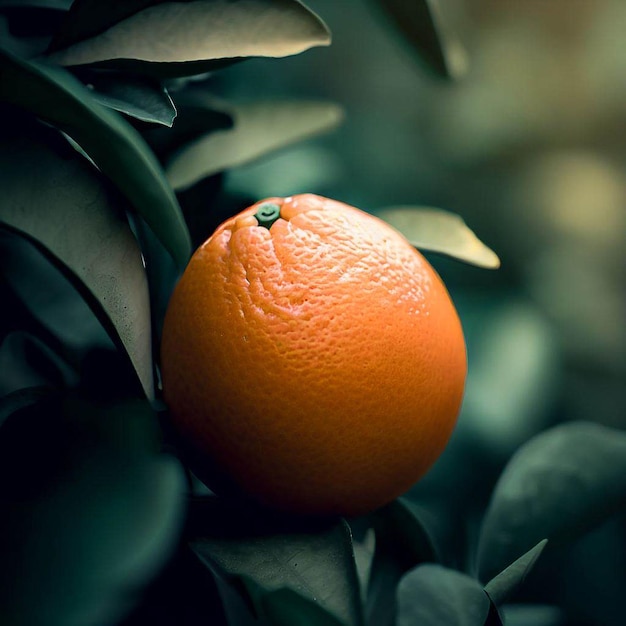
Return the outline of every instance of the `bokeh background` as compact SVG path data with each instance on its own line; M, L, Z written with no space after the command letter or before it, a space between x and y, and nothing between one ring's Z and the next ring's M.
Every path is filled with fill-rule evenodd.
M238 100L266 98L322 98L342 104L346 114L344 123L332 133L226 174L220 202L229 210L265 196L308 191L331 196L372 212L394 205L435 206L458 213L501 258L502 268L493 273L432 256L428 256L448 285L466 330L470 368L464 407L450 448L412 495L440 503L451 522L450 541L472 543L457 536L459 527L471 537L500 468L523 442L552 424L573 420L587 420L626 429L626 190L624 167L626 152L626 3L621 0L441 0L446 23L464 44L469 62L466 74L454 83L431 74L376 1L310 0L307 4L325 19L333 34L333 45L278 62L250 61L216 75L213 86L223 97ZM622 624L626 573L626 525L623 517L612 520L577 543L570 551L539 567L521 600L559 604L560 608L521 608L509 617L512 624L559 624L567 617L567 624Z

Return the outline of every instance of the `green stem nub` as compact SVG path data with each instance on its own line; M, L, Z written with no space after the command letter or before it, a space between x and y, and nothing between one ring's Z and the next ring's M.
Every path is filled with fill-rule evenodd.
M280 206L273 203L264 203L259 207L255 216L260 226L264 227L268 229L280 218Z

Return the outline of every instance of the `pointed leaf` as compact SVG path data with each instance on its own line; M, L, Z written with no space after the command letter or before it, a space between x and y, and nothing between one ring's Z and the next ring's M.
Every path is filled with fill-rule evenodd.
M422 512L416 504L403 497L371 514L376 536L376 543L374 557L371 568L366 600L367 622L379 626L392 626L395 622L396 609L395 602L397 583L407 571L422 563L438 561L436 549L428 531L420 519Z
M510 598L523 583L526 577L531 570L547 544L547 540L545 538L501 572L489 581L485 586L485 590L494 603L499 606L508 601Z
M234 129L219 131L198 139L180 149L166 164L166 176L175 190L182 190L208 176L236 166L242 165L295 142L304 140L335 127L342 119L342 110L335 103L297 101L293 102L269 102L242 104L225 110L234 118Z
M4 198L0 208L0 222L33 240L54 259L61 263L94 298L89 303L105 322L107 330L125 347L148 398L153 396L153 382L149 300L147 282L140 250L124 215L125 204L119 196L108 195L103 181L92 167L65 143L57 133L38 124L30 133L24 128L17 137L3 136L0 142L0 175Z
M481 580L489 580L520 554L532 548L543 538L548 538L551 544L561 544L578 536L626 505L626 433L593 423L573 422L557 426L531 439L512 458L499 479L483 521L478 551L477 568Z
M445 78L458 79L466 73L468 64L467 55L462 45L445 25L439 6L439 0L415 0L411 3L404 0L378 0L380 5L386 10L399 29L413 46L418 54L435 73Z
M478 582L465 574L433 564L427 564L416 568L403 577L398 587L397 597L398 601L398 626L483 626L490 612L490 600Z
M83 80L89 88L93 89L93 96L99 103L141 121L171 127L177 114L176 108L166 88L157 80L148 77L117 72L90 72Z
M377 215L402 233L409 241L416 248L442 254L479 267L494 269L500 267L500 261L496 254L478 239L474 233L467 226L460 216L443 210L424 207L394 207L378 211Z
M196 554L208 565L216 568L228 577L244 584L257 611L262 615L268 602L278 611L274 601L267 595L286 588L312 602L347 626L358 626L362 624L362 618L357 576L349 529L346 523L332 524L283 526L286 520L266 523L259 514L247 514L229 509L216 498L206 498L195 503L196 510L201 506L202 516L190 545Z
M160 165L139 134L116 113L95 102L89 91L65 70L23 61L6 51L0 50L0 99L28 110L62 130L80 145L106 175L111 178L146 220L181 268L185 267L190 255L190 240L178 203L173 192L164 177Z
M93 64L128 68L164 76L180 76L203 73L245 57L284 57L302 52L314 46L330 44L330 33L321 19L296 0L182 0L167 2L152 0L129 0L105 5L99 0L77 0L72 7L62 28L53 42L50 57L54 62L66 66Z

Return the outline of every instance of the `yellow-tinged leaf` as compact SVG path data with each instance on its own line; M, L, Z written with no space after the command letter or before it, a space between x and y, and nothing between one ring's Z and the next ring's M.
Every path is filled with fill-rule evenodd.
M235 119L233 128L214 132L186 145L171 157L165 168L168 180L175 190L185 189L203 178L230 168L248 163L264 155L335 127L343 118L342 109L334 103L307 101L289 101L285 102L262 102L221 108Z
M500 266L500 261L497 255L480 240L458 215L438 209L425 207L392 207L377 212L378 216L390 224L405 236L414 247L446 255L461 261L484 268L495 269Z
M182 63L250 57L284 57L302 52L314 46L330 45L330 33L321 19L297 0L243 0L236 2L223 0L155 3L108 26L102 32L71 44L50 54L49 58L60 65L71 66L90 64L122 59L127 59L157 63Z

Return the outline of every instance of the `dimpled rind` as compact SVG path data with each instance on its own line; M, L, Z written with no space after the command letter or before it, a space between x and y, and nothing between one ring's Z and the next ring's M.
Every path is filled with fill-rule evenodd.
M379 219L339 202L307 194L288 198L271 198L256 204L225 223L196 252L174 292L166 314L161 351L164 392L175 425L181 435L247 493L266 505L297 513L357 515L377 508L406 491L426 472L442 452L453 429L461 404L466 373L465 345L459 319L444 284L428 262L401 235ZM267 229L248 219L267 201L281 206L281 217Z

